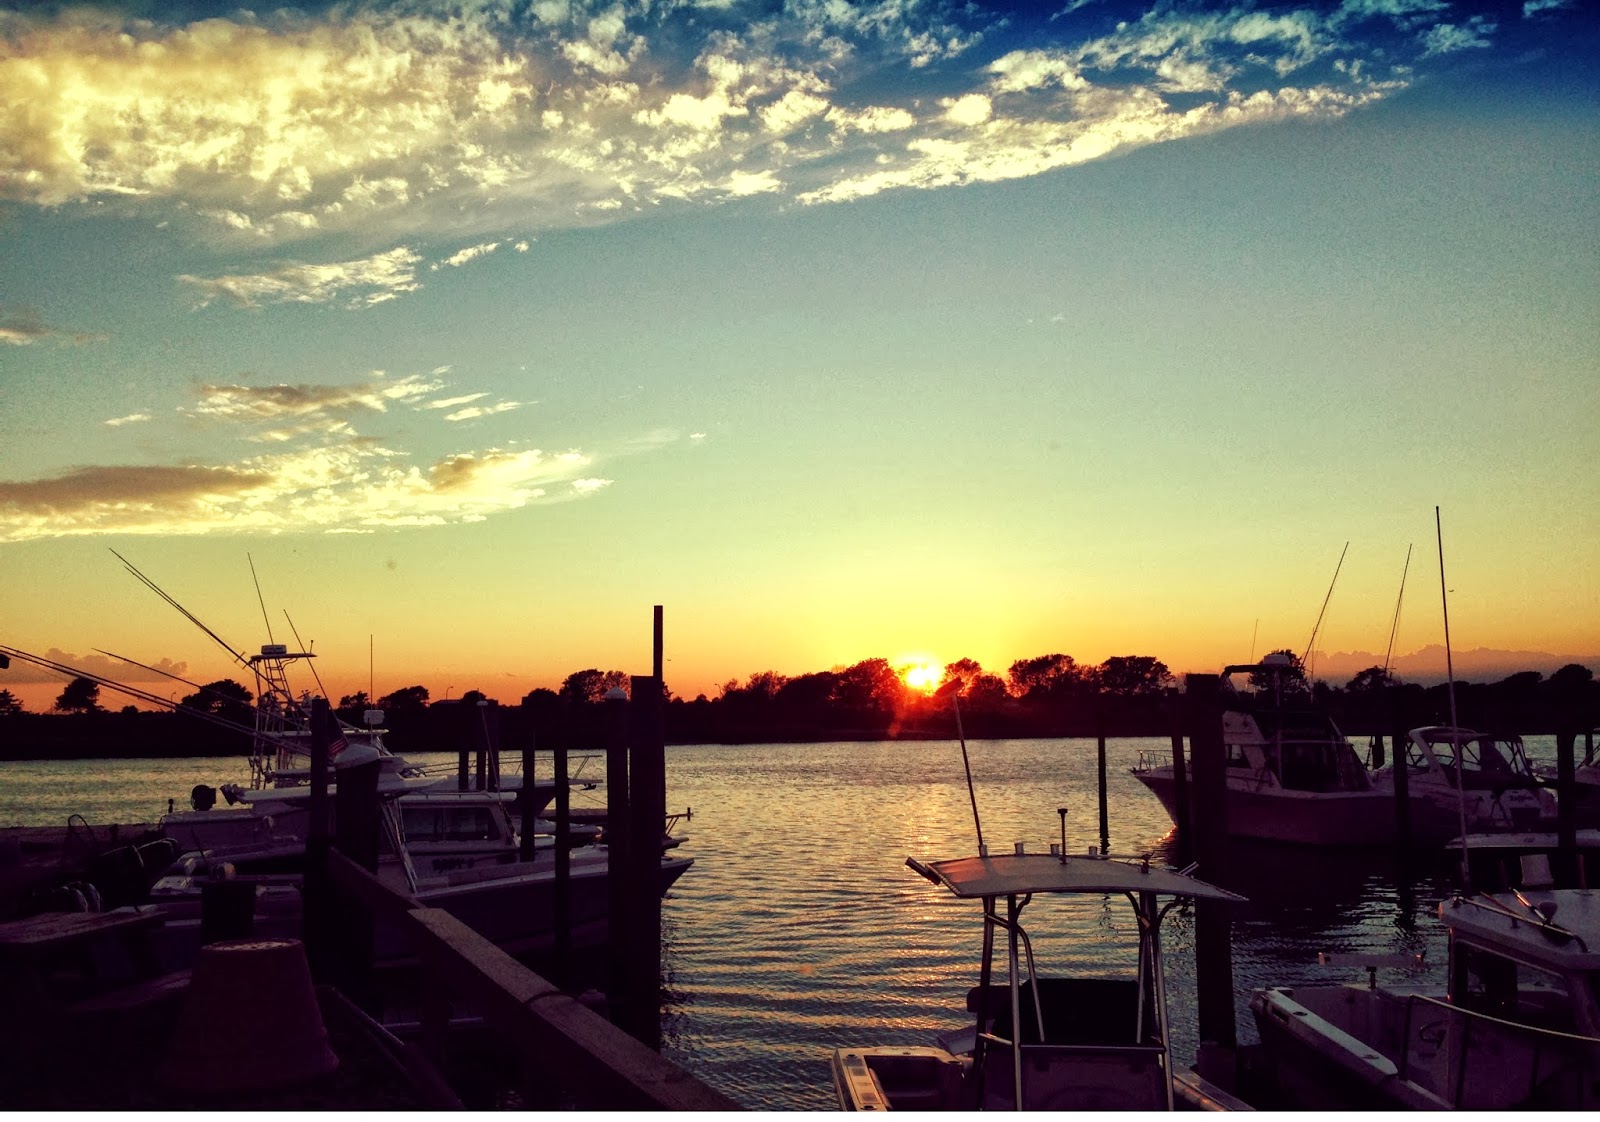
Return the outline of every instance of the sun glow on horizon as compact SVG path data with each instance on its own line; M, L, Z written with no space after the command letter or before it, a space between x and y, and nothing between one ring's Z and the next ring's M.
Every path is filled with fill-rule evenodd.
M909 688L924 693L932 693L940 683L944 671L937 663L929 661L914 663L903 667L901 671L902 679Z

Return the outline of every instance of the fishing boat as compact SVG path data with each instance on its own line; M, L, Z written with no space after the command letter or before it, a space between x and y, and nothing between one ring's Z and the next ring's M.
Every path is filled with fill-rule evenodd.
M1171 1109L1177 1104L1234 1107L1244 1105L1191 1072L1174 1071L1160 932L1165 915L1181 900L1242 901L1242 897L1140 858L1064 855L1064 841L1046 853L989 854L981 844L978 855L930 862L908 857L906 866L959 899L981 901L984 928L977 984L967 995L968 1028L931 1047L844 1047L833 1051L830 1064L840 1109L858 1111L957 1109ZM1114 977L1041 975L1021 914L1037 902L1102 909L1118 895L1129 902L1138 936L1130 974Z
M1513 735L1493 735L1451 726L1425 726L1410 731L1403 754L1397 751L1394 762L1373 774L1374 787L1392 796L1396 788L1394 768L1405 766L1412 836L1421 840L1442 841L1467 833L1550 831L1556 828L1557 806L1554 794L1543 785L1530 767L1521 738Z
M1309 693L1294 680L1294 664L1286 656L1274 654L1255 664L1227 666L1220 677L1224 701L1223 734L1226 757L1226 826L1231 836L1315 846L1369 846L1391 842L1396 828L1392 791L1376 787L1363 763L1330 716L1314 704ZM1175 824L1181 819L1176 769L1172 763L1157 764L1143 755L1132 774L1158 798ZM1192 764L1185 761L1185 777L1192 784Z
M1287 1104L1306 1109L1500 1110L1518 1108L1577 1110L1600 1106L1600 894L1578 889L1525 887L1501 892L1456 896L1439 904L1438 917L1450 934L1446 985L1378 984L1377 969L1396 964L1383 955L1370 959L1366 982L1261 989L1249 1002L1260 1035L1266 1072Z

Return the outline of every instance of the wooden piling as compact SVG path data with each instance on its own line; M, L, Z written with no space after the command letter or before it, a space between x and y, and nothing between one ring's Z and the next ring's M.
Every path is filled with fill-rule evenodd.
M1578 793L1575 776L1575 758L1576 730L1567 722L1556 733L1557 767L1557 840L1556 869L1557 883L1569 886L1578 884L1579 856L1576 839Z
M1409 717L1406 704L1398 690L1390 688L1388 692L1393 748L1391 766L1392 770L1395 820L1395 844L1403 855L1411 853L1411 818L1410 814L1408 753L1409 741Z
M629 791L629 829L628 880L633 899L630 923L629 970L633 1009L627 1027L631 1035L654 1049L660 1047L660 961L661 919L660 862L665 816L665 778L660 679L653 677L635 677L631 680Z
M605 835L608 854L607 894L608 1000L613 1011L625 1010L630 1004L628 961L629 932L633 902L628 881L630 839L628 733L628 700L619 688L608 694L604 702L606 722L606 771L607 813Z
M1100 851L1102 855L1109 853L1109 828L1107 782L1107 748L1102 697L1097 690L1095 702L1095 719L1097 734L1097 783L1100 841Z
M306 864L302 885L302 938L313 977L320 982L330 983L337 971L333 958L336 918L332 915L333 897L328 865L328 855L332 845L327 784L332 719L326 698L313 698L311 720L309 818L306 849Z
M1186 712L1194 780L1191 819L1194 829L1194 855L1201 878L1217 882L1225 872L1227 825L1226 763L1219 676L1211 674L1189 674L1186 679ZM1223 904L1198 899L1195 907L1196 984L1199 1037L1204 1055L1208 1045L1231 1052L1237 1045L1231 954L1231 919ZM1223 1077L1201 1072L1225 1087L1231 1084L1231 1073L1220 1073Z
M1180 867L1188 864L1192 859L1193 845L1189 795L1188 769L1185 757L1183 711L1176 689L1168 692L1168 708L1171 725L1171 746L1174 782L1174 814L1177 831L1177 863Z
M336 766L337 783L334 845L340 852L368 872L377 873L381 811L377 792L382 760L374 754L373 759ZM368 1010L375 1006L371 972L375 943L374 923L370 912L341 893L331 913L337 918L336 986L357 1005Z
M567 745L563 742L553 746L553 781L555 785L555 870L553 916L555 932L555 959L559 977L565 979L570 964L571 944L571 866L570 793Z

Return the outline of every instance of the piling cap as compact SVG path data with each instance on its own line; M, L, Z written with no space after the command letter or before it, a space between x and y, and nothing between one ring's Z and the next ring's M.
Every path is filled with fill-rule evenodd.
M199 1096L283 1089L327 1074L338 1068L339 1060L331 1048L301 941L293 939L241 939L213 943L201 948L194 963L189 991L157 1079L170 1089Z

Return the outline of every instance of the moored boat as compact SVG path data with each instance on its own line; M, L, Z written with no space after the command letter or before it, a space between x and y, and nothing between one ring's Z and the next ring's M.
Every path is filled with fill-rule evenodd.
M832 1052L830 1066L841 1109L862 1111L956 1109L1171 1109L1176 1105L1243 1106L1231 1096L1189 1072L1174 1071L1159 928L1177 900L1241 901L1243 897L1141 859L1064 855L1056 844L1050 853L1025 854L1020 843L1014 853L929 861L907 858L907 866L960 899L982 902L983 934L977 985L968 993L969 1028L932 1047L843 1047ZM1125 896L1134 914L1139 938L1131 977L1046 976L1038 969L1031 940L1021 921L1023 910L1038 899L1104 908L1110 896ZM996 940L1004 947L997 963Z
M1587 890L1525 887L1491 894L1459 895L1439 904L1439 919L1450 932L1450 962L1445 986L1378 984L1375 959L1366 982L1257 990L1249 1002L1261 1037L1266 1072L1288 1104L1306 1109L1595 1109L1600 1099L1600 896Z

